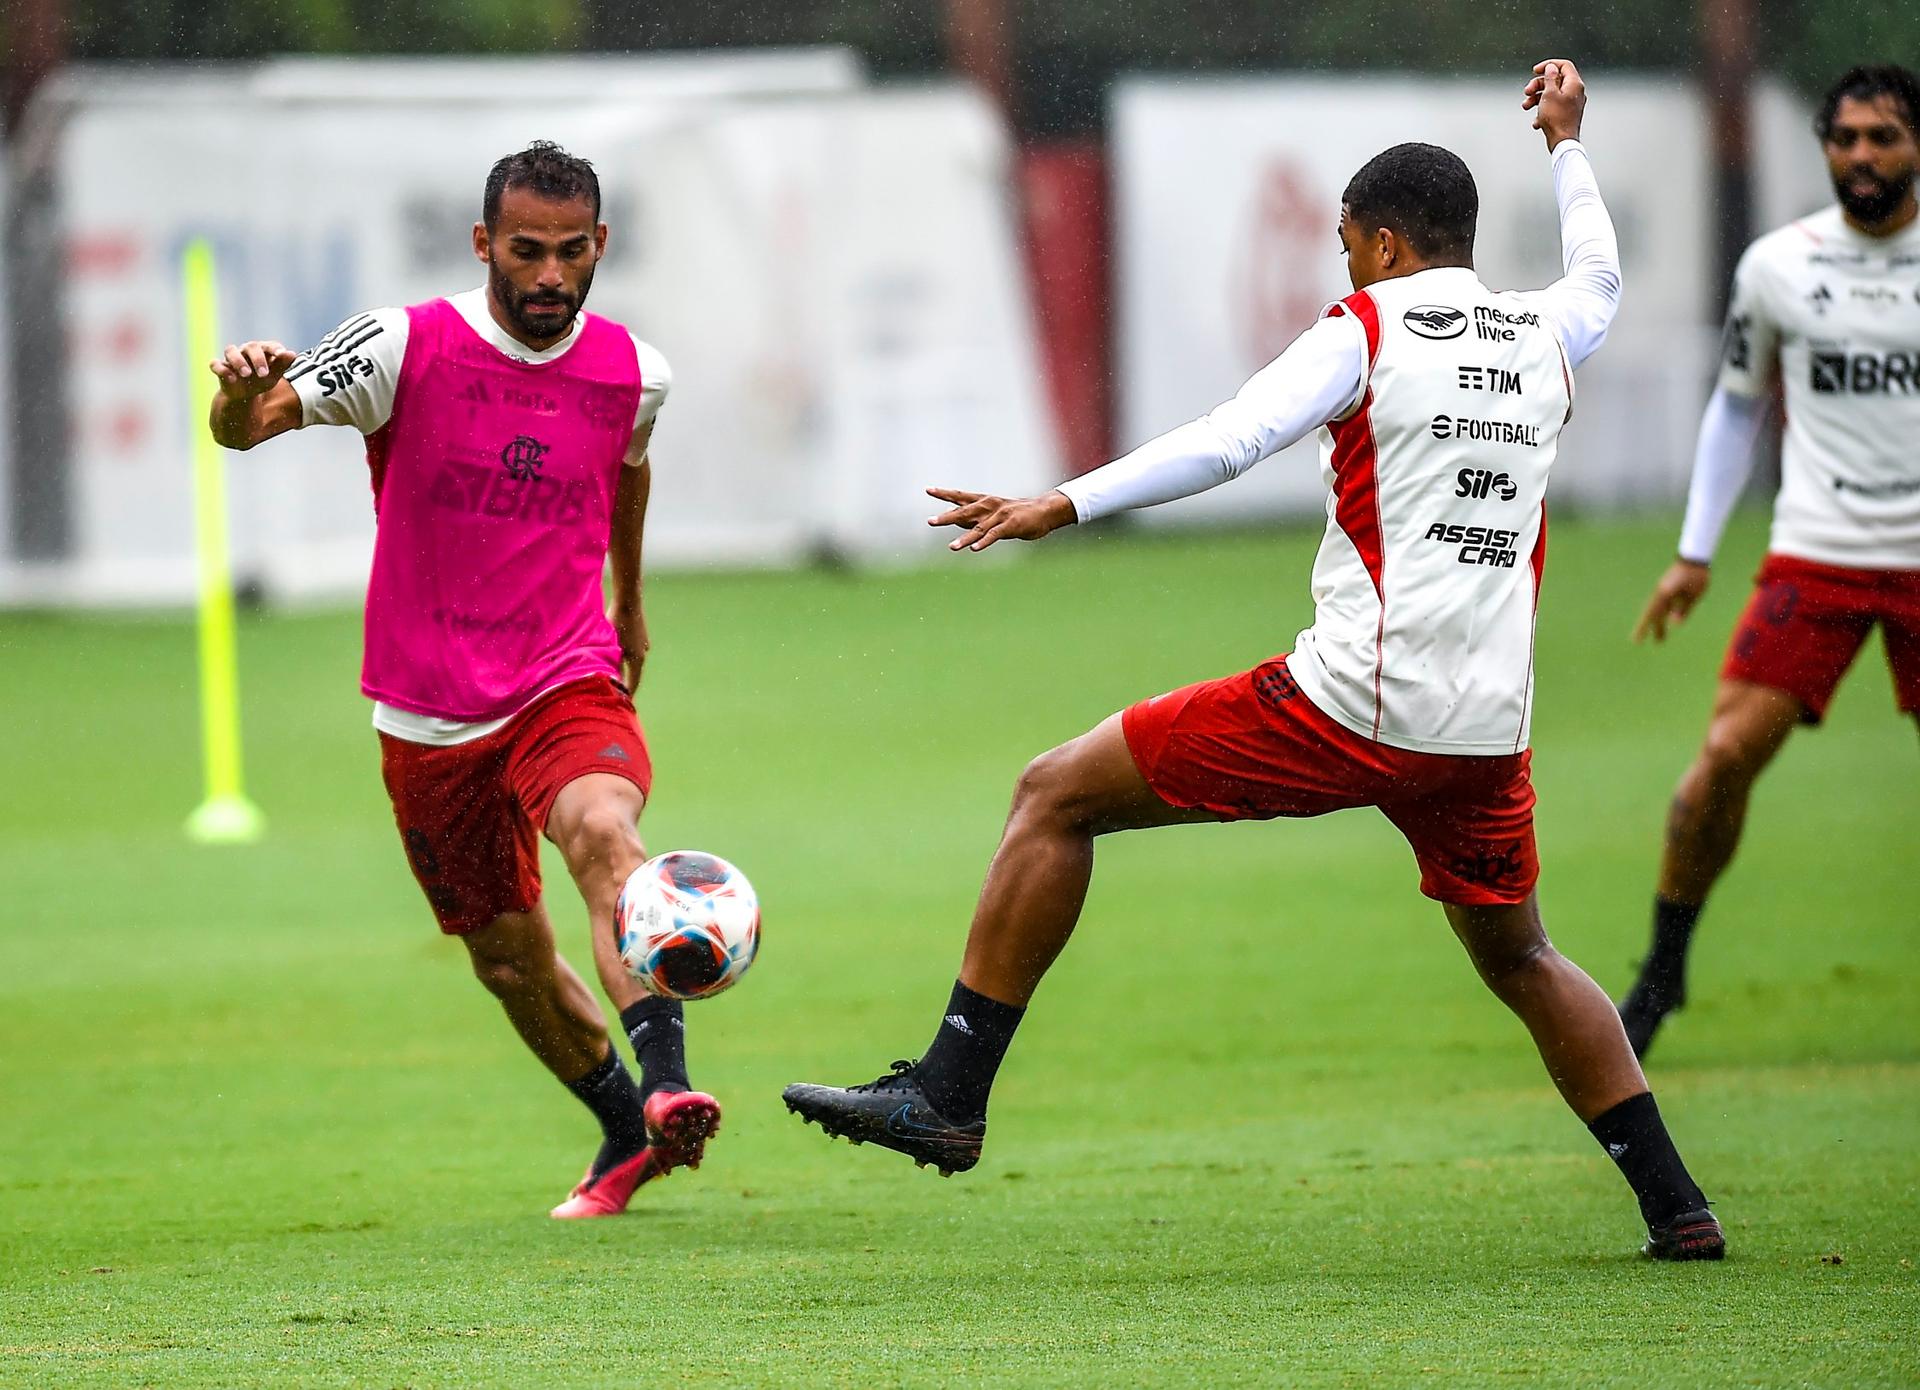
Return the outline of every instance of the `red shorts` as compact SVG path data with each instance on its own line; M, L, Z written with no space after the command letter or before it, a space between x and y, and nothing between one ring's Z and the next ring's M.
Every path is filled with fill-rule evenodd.
M621 776L648 794L652 777L650 758L630 698L616 682L603 676L566 683L540 696L493 734L467 743L444 747L416 744L381 733L383 775L409 861L444 933L463 936L505 913L530 911L540 898L539 836L556 797L568 783L593 772Z
M1422 870L1421 892L1444 903L1470 905L1520 903L1533 891L1540 873L1534 835L1530 755L1456 756L1402 750L1371 740L1336 723L1299 691L1282 657L1243 673L1186 687L1130 707L1122 715L1123 730L1132 758L1153 791L1172 806L1205 810L1228 820L1308 817L1357 806L1377 806L1407 839Z
M1790 693L1804 705L1804 722L1816 724L1822 719L1839 682L1877 622L1881 624L1899 710L1909 714L1920 712L1920 570L1842 568L1788 556L1768 555L1759 572L1754 593L1734 633L1722 671L1723 678L1750 682Z

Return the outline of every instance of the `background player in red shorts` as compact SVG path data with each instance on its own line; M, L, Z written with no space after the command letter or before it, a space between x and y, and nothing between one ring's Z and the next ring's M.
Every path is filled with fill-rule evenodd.
M1768 554L1729 648L1704 744L1672 800L1655 903L1652 948L1620 1011L1636 1053L1644 1055L1665 1016L1685 1003L1687 950L1707 897L1737 848L1752 786L1798 724L1819 724L1839 682L1876 624L1882 629L1900 710L1920 718L1920 221L1916 221L1920 80L1904 68L1856 67L1825 96L1816 124L1837 197L1836 205L1761 237L1746 251L1736 273L1719 382L1703 417L1679 556L1661 579L1634 632L1663 640L1669 623L1682 621L1707 591L1713 550L1750 472L1777 368L1786 404L1781 475Z
M379 525L367 599L362 689L373 701L385 778L408 859L443 931L461 937L476 971L531 1050L595 1114L604 1135L599 1153L555 1217L594 1217L622 1212L638 1184L698 1161L721 1116L715 1100L688 1087L680 1005L646 995L619 962L611 920L619 887L645 856L635 829L652 773L631 700L648 647L641 592L642 536L651 480L648 442L670 379L663 358L616 323L581 311L608 236L592 166L543 141L497 162L487 178L472 247L487 271L485 287L405 309L381 308L349 319L306 355L261 340L231 347L211 366L219 381L210 424L220 443L240 449L309 424L355 425L365 436ZM625 1069L593 994L558 952L540 892L539 833L558 846L589 912L596 967L643 1069L639 1086ZM611 555L611 614L601 585Z
M1537 294L1491 293L1471 268L1479 197L1464 163L1432 145L1400 145L1371 160L1347 185L1339 230L1355 289L1221 408L1044 497L1016 500L934 489L952 508L931 521L965 530L952 548L981 550L1003 539L1036 539L1073 522L1191 494L1230 478L1322 425L1329 522L1314 569L1315 620L1287 658L1142 702L1028 766L977 906L959 978L926 1056L866 1086L788 1086L788 1108L833 1133L891 1148L950 1172L971 1168L980 1154L991 1082L1031 995L1079 919L1099 834L1186 822L1315 815L1345 807L1378 805L1415 849L1424 893L1438 900L1488 986L1526 1023L1560 1092L1627 1176L1649 1228L1648 1254L1671 1259L1719 1258L1723 1235L1675 1150L1606 994L1547 941L1538 912L1529 757L1533 620L1545 546L1544 494L1559 432L1572 410L1572 368L1598 348L1618 304L1616 240L1578 135L1585 91L1571 63L1541 63L1523 98L1551 149L1567 277Z

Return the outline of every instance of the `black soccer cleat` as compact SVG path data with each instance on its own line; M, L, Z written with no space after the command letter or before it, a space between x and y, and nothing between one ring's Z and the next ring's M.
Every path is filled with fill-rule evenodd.
M1643 977L1637 981L1627 995L1616 1007L1636 1058L1644 1058L1657 1032L1668 1015L1686 1004L1684 992L1671 993L1663 987L1650 982Z
M1726 1244L1721 1226L1709 1210L1702 1208L1684 1214L1663 1225L1649 1227L1648 1239L1641 1252L1648 1258L1665 1261L1717 1261L1725 1258Z
M950 1122L931 1105L917 1082L913 1062L895 1061L891 1073L872 1082L844 1088L798 1083L786 1087L782 1095L788 1109L809 1123L817 1122L830 1136L843 1137L856 1144L871 1142L908 1155L919 1166L932 1164L945 1176L971 1169L979 1161L985 1130L984 1119L963 1126Z

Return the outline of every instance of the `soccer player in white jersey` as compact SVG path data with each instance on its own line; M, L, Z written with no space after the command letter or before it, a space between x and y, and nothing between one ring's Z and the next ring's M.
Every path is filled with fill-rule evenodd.
M592 165L539 141L492 166L471 240L486 284L448 298L354 315L307 354L262 340L228 347L217 362L211 429L220 443L243 450L296 427L344 425L364 434L378 526L366 611L363 675L401 843L441 930L462 940L479 981L496 996L524 1043L599 1121L603 1140L583 1179L551 1214L568 1220L621 1213L638 1185L699 1161L721 1115L715 1099L688 1086L680 1004L647 995L621 964L613 938L613 907L624 878L646 858L635 825L651 785L651 764L631 699L649 646L642 602L641 542L651 485L650 440L671 377L663 357L619 324L582 310L608 236ZM626 1070L594 996L557 950L541 892L539 836L557 846L588 910L596 968L642 1068L638 1085ZM611 607L602 587L611 558Z
M1841 678L1876 624L1881 625L1899 710L1920 720L1920 220L1914 184L1920 169L1920 77L1897 66L1849 70L1827 94L1815 121L1838 203L1757 239L1737 266L1719 381L1703 416L1679 554L1660 580L1634 634L1662 639L1703 597L1723 527L1751 471L1757 438L1772 423L1771 390L1777 377L1786 400L1781 476L1767 556L1727 653L1704 744L1672 799L1655 902L1652 947L1620 1011L1637 1054L1645 1053L1666 1016L1686 1002L1685 968L1692 935L1710 891L1735 854L1753 784L1798 724L1819 725Z
M1538 912L1528 745L1534 611L1545 550L1544 495L1558 435L1572 408L1572 371L1600 345L1616 309L1620 285L1615 235L1578 136L1586 95L1571 62L1540 63L1522 98L1549 145L1567 275L1539 293L1493 293L1471 268L1479 197L1459 158L1432 145L1397 145L1363 166L1346 188L1338 233L1356 293L1337 303L1225 405L1040 498L1011 499L933 488L952 507L930 521L963 529L952 548L980 551L1003 539L1037 539L1062 526L1189 495L1227 480L1319 428L1329 519L1313 575L1316 618L1288 657L1139 703L1028 766L976 909L959 977L932 1044L920 1061L860 1087L788 1086L788 1108L832 1133L894 1149L949 1173L973 1167L980 1153L991 1081L1035 987L1077 924L1099 834L1178 823L1311 815L1377 805L1411 842L1425 894L1437 900L1489 988L1525 1022L1561 1094L1617 1163L1638 1197L1652 1257L1720 1258L1723 1234L1674 1147L1607 995L1549 943Z

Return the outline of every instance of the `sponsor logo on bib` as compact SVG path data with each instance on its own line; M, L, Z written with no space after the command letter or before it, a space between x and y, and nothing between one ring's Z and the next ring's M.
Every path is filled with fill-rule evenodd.
M1467 325L1467 316L1464 311L1452 307L1433 305L1421 305L1404 312L1403 322L1412 332L1421 337L1436 340L1452 339L1464 333Z

